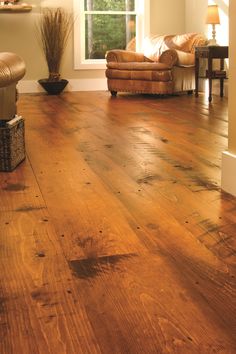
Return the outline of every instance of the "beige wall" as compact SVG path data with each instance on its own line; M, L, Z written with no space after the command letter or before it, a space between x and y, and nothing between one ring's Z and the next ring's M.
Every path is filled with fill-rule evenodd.
M7 51L14 52L22 56L26 63L27 67L27 73L26 77L34 79L39 78L39 75L46 73L46 67L44 71L44 64L43 59L34 34L34 25L36 14L32 12L28 14L6 14L0 13L0 51Z
M230 18L229 45L230 50L229 53L229 95L228 108L229 114L228 118L229 122L228 135L228 151L224 151L222 155L222 172L221 185L223 190L235 196L236 198L236 107L235 103L236 87L236 83L235 79L236 75L236 66L235 62L236 48L235 38L236 28L236 4L235 0L230 0L229 14Z
M33 11L29 13L19 14L0 14L0 51L9 51L16 52L24 58L27 68L27 73L24 80L36 80L47 76L47 69L39 46L35 37L34 27L38 17L40 6L61 6L71 10L73 9L73 0L28 0L28 3L34 5ZM151 33L179 33L184 32L185 22L185 0L150 0L150 21ZM73 40L71 35L63 62L61 72L62 76L68 79L99 78L104 78L104 70L73 70Z
M185 24L186 32L198 32L207 33L207 27L205 24L205 18L204 14L206 14L207 10L207 6L208 0L186 0L186 11Z
M150 0L150 16L151 14L150 23L150 29L151 33L156 34L179 34L185 32L185 0Z
M236 92L236 59L235 61L236 55L236 44L235 40L236 28L236 4L235 0L231 0L230 3L230 42L229 40L230 45L229 72L230 70L229 89L229 135L228 148L230 152L236 155L236 106L235 102Z

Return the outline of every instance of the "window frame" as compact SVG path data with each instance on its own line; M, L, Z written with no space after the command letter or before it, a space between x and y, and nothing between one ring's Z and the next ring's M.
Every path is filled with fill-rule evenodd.
M85 14L91 13L96 14L103 14L104 11L84 11L84 0L73 0L74 16L74 70L101 69L105 69L106 65L105 63L105 59L85 59ZM150 33L150 0L135 0L135 11L128 11L127 14L136 15L136 50L139 51L141 50L144 37ZM106 11L104 12L110 14L123 14L127 12L123 11Z

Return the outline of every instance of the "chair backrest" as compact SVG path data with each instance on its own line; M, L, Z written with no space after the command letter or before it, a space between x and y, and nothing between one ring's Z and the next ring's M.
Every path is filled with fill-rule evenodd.
M143 50L144 55L148 58L152 60L156 61L163 52L168 49L174 49L189 53L194 53L194 46L201 46L206 44L207 40L204 35L197 33L185 33L187 34L173 35L150 35L144 39Z
M171 38L166 40L167 44L170 49L175 49L183 51L189 53L194 53L194 48L197 46L201 46L206 44L207 40L204 35L197 33L188 33L186 34L176 35Z

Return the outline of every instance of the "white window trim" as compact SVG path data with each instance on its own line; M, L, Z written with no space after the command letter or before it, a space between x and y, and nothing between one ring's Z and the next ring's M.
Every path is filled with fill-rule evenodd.
M83 9L83 0L73 0L74 14L74 70L100 69L105 69L106 65L105 63L105 59L84 59L85 55L84 50L85 50L84 41L85 36L84 31L85 31L84 16L82 15ZM139 22L137 26L137 31L136 35L137 41L136 43L137 51L141 50L144 37L150 33L150 0L136 0L136 5L137 21Z

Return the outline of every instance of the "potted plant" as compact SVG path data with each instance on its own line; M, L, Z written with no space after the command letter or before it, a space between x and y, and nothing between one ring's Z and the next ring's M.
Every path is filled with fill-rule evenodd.
M68 39L70 34L72 30L73 22L73 16L62 8L44 8L41 13L39 21L37 27L37 32L39 40L40 45L43 51L44 56L47 64L48 70L48 78L38 80L39 84L50 94L58 94L63 91L69 81L60 78L60 68L64 52L67 45Z

